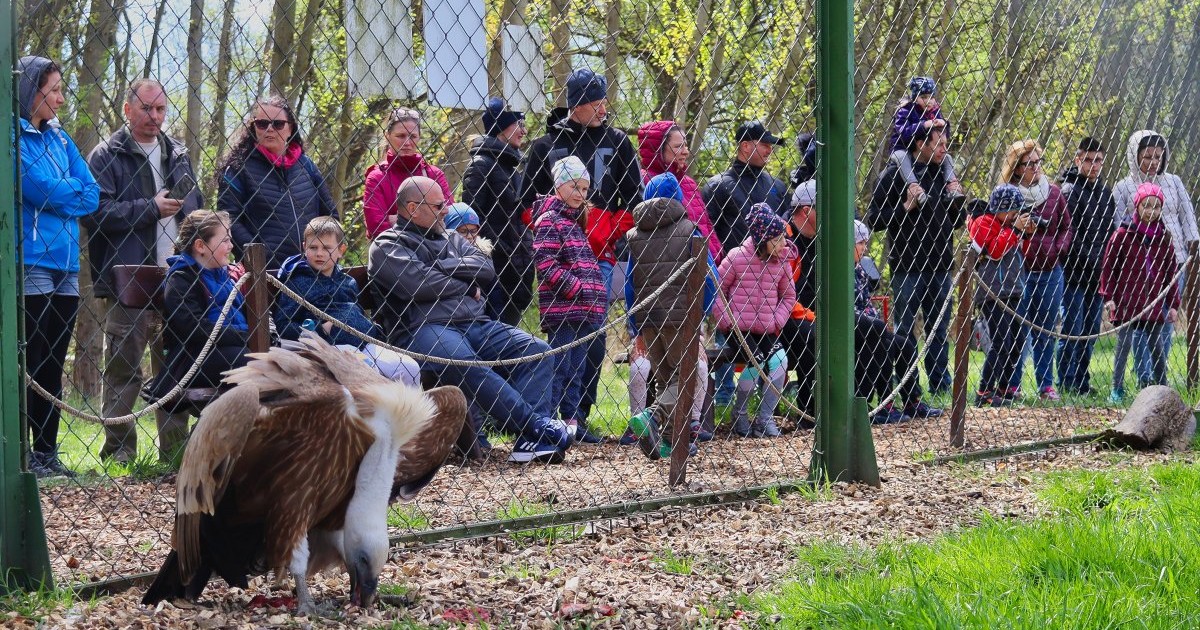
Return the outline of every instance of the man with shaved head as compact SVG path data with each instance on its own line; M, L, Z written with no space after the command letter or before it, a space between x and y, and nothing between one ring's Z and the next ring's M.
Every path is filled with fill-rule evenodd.
M549 345L524 331L492 320L485 313L486 291L497 280L490 258L455 231L445 229L446 200L438 184L429 178L414 176L404 181L397 192L396 224L376 237L369 250L368 274L379 305L375 317L387 333L389 342L418 353L462 361L513 359L549 351ZM570 442L564 423L553 418L549 384L553 377L554 360L550 357L497 369L479 366L450 365L432 360L420 362L423 370L434 373L442 383L456 385L502 428L519 436L509 461L520 463L537 462L560 463Z

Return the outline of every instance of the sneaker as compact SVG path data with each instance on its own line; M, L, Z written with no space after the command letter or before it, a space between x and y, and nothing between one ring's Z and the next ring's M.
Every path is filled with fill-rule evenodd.
M960 212L965 204L966 200L966 195L960 192L947 192L946 196L949 207L949 210L952 214Z
M671 456L672 449L670 444L663 442L658 449L658 457L664 459L669 459ZM695 457L698 453L699 449L697 444L694 442L689 442L688 449L688 453L689 457Z
M29 454L29 471L35 474L36 478L43 478L61 476L63 477L72 478L76 476L75 472L65 467L58 458L57 453L43 453L34 451Z
M548 417L543 417L533 421L523 436L526 441L555 445L559 450L565 450L571 445L571 438L566 424L559 420Z
M629 446L637 443L639 437L628 427L620 438L617 443L621 446Z
M740 437L752 437L752 426L747 416L743 413L734 418L732 429L731 428L732 433Z
M918 400L905 406L903 410L904 414L912 418L936 418L942 416L944 412L942 409L931 407L925 403Z
M1039 390L1039 398L1044 401L1058 401L1062 399L1059 394L1053 386L1048 386Z
M1023 397L1021 390L1017 387L1010 387L1000 394L1000 395L1006 403L1011 404L1020 401Z
M974 403L975 407L982 408L990 407L994 406L994 400L997 398L989 391L977 391Z
M550 443L523 439L519 439L514 446L508 461L512 463L528 463L535 462L539 463L556 464L563 462L565 452L554 443Z
M782 435L778 427L775 422L773 416L756 421L751 428L751 433L752 437L761 438L765 437L770 438L779 437Z
M703 430L703 429L699 421L692 421L690 424L690 430L691 434L690 438L692 442L706 442L710 441L714 438L714 434L711 432Z
M911 420L912 418L890 404L889 404L870 418L871 424L876 425L895 424L905 422Z
M1114 388L1111 392L1108 400L1110 404L1118 405L1124 403L1125 395L1123 388Z
M573 438L575 443L579 443L591 445L601 444L605 442L606 438L591 433L586 427L581 425L578 429Z
M629 423L629 429L638 436L637 442L640 449L650 460L657 460L660 456L659 450L662 443L661 436L656 422L650 412L646 410L630 418Z

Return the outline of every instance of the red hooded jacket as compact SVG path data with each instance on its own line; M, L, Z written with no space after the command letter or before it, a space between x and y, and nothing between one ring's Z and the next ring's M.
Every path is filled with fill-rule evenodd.
M422 155L418 153L411 156L397 156L390 148L382 161L369 167L365 175L365 182L363 194L364 207L363 211L368 237L373 239L392 225L386 217L390 214L396 214L395 202L399 187L408 178L414 176L425 176L437 182L443 193L447 206L455 201L443 171L425 161Z
M678 179L683 196L683 202L688 218L698 226L702 235L707 239L709 251L715 261L719 263L723 254L720 242L714 232L711 220L708 215L698 185L694 179L687 175L686 170L674 164L666 164L662 156L662 148L666 138L672 130L680 128L672 119L643 123L638 130L638 150L642 168L643 186L652 178L665 172L671 172Z

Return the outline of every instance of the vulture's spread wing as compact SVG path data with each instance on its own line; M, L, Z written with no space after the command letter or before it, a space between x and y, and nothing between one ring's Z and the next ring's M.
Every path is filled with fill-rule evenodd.
M420 432L402 446L391 494L391 500L410 500L431 481L447 457L466 421L468 406L465 397L459 388L452 386L444 386L429 390L424 394L436 404L437 411L431 422Z

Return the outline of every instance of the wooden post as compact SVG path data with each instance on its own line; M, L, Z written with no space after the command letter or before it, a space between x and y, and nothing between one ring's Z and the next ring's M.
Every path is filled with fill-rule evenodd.
M952 385L952 403L950 423L950 443L952 447L961 448L965 442L964 420L968 393L969 353L969 345L973 329L972 308L973 304L972 276L980 254L973 246L969 246L964 258L963 267L956 281L959 303L954 322L954 341L955 345L954 374Z
M1187 327L1186 335L1187 345L1186 361L1187 377L1186 382L1188 390L1194 388L1200 380L1200 276L1200 243L1191 240L1188 244L1189 259L1185 278L1182 309L1186 319Z
M270 298L266 279L266 259L265 244L253 243L246 246L244 260L246 271L251 277L248 284L245 302L247 323L249 328L249 338L248 349L252 352L266 352L270 345L269 327L270 315Z
M695 261L687 276L686 292L692 299L681 332L686 338L679 376L679 393L673 412L672 446L669 476L669 486L673 488L685 483L690 439L690 413L693 403L700 341L699 331L704 312L703 291L707 268L707 244L705 238L694 236L691 240L691 253Z

